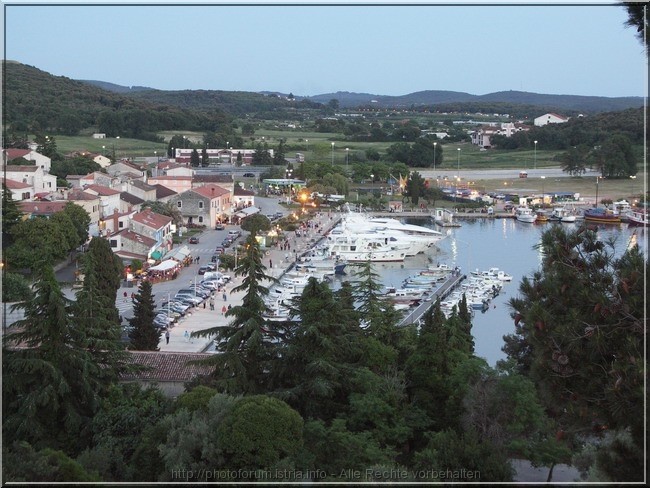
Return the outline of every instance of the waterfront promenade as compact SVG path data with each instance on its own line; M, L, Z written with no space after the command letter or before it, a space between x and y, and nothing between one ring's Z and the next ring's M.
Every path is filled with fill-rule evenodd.
M185 337L186 330L190 336L194 332L214 327L224 326L234 319L222 314L222 307L241 305L245 291L232 291L235 287L241 284L243 277L235 277L233 272L228 272L232 277L231 282L226 285L226 301L224 301L221 293L215 293L215 310L211 311L206 300L204 309L203 304L191 309L191 312L170 328L170 339L168 345L163 333L159 345L160 351L173 352L203 352L211 346L213 338ZM313 221L318 224L319 233L312 227L306 234L302 232L300 238L291 232L288 239L292 250L282 250L275 247L271 247L265 250L264 264L267 268L267 274L279 279L282 275L292 268L297 258L311 249L339 220L339 214L323 212L314 216ZM182 276L177 280L179 284L184 283ZM273 283L268 281L265 285L269 287Z

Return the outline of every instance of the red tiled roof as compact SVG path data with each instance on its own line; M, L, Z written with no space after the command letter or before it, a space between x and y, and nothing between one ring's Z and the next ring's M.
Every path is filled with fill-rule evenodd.
M156 244L156 240L142 235L135 232L129 229L124 229L120 231L113 234L114 236L119 234L122 238L140 243L146 246L151 247Z
M192 191L210 199L219 197L225 195L229 193L229 191L221 187L214 184L209 184L204 186L194 188L189 191Z
M7 160L11 160L19 157L23 157L30 153L32 151L28 149L9 148L4 151L5 152L7 156Z
M173 218L159 214L154 212L148 208L140 212L135 214L131 219L146 226L155 229L159 229L172 222Z
M36 214L39 215L50 215L62 211L68 202L66 201L36 201L32 202L17 202L21 212L30 215Z
M29 185L24 183L9 179L4 179L3 177L3 182L9 190L10 189L14 189L16 190L20 189L33 188Z
M4 170L8 173L12 172L16 173L23 172L36 172L39 167L35 165L7 165Z
M213 356L207 353L168 352L154 351L129 351L130 360L133 364L146 367L147 370L126 374L120 378L124 380L163 381L189 381L197 376L209 374L214 370L215 366L210 366L187 364L191 361L203 359Z
M110 196L122 193L121 192L105 186L94 184L84 186L84 191L90 190L102 196Z

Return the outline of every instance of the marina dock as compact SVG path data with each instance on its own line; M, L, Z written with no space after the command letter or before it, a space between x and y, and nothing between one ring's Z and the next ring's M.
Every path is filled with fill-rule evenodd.
M398 326L403 326L415 323L417 323L426 312L435 304L438 299L442 300L450 294L466 277L466 275L455 275L452 273L440 286L436 288L430 296L426 300L422 302L399 322Z

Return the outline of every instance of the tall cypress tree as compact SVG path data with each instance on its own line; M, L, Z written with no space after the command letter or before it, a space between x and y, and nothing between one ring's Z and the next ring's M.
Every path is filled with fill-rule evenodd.
M69 453L78 452L83 446L83 432L99 405L100 377L100 365L94 361L89 350L85 346L85 337L80 328L76 326L69 312L69 301L62 292L50 265L36 271L35 293L33 298L17 305L25 311L25 318L17 322L3 338L3 431L5 443L15 440L26 440L36 447L50 447L62 449Z
M142 281L139 288L139 292L135 295L134 312L134 317L128 321L133 328L129 335L131 343L129 349L140 351L159 351L159 346L161 332L153 323L155 316L155 305L151 282L146 281Z
M84 276L83 286L77 294L72 309L75 325L83 336L84 345L100 367L101 382L106 387L117 379L120 372L124 370L127 358L121 338L121 330L118 311L115 305L121 270L121 261L113 254L107 241L100 238L95 238L91 241L88 252L82 258L81 271Z

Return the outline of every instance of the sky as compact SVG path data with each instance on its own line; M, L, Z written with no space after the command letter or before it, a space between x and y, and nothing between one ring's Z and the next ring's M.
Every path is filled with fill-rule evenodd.
M309 2L287 5L236 2L156 3L62 3L3 0L3 58L33 66L48 73L78 80L99 80L126 86L144 86L164 90L186 90L267 91L306 96L344 91L397 96L425 90L450 90L478 95L510 90L538 93L614 97L647 95L647 62L642 43L635 37L635 29L626 27L627 13L623 7L602 2L541 4L465 2L448 3L434 2L347 4L314 5Z

